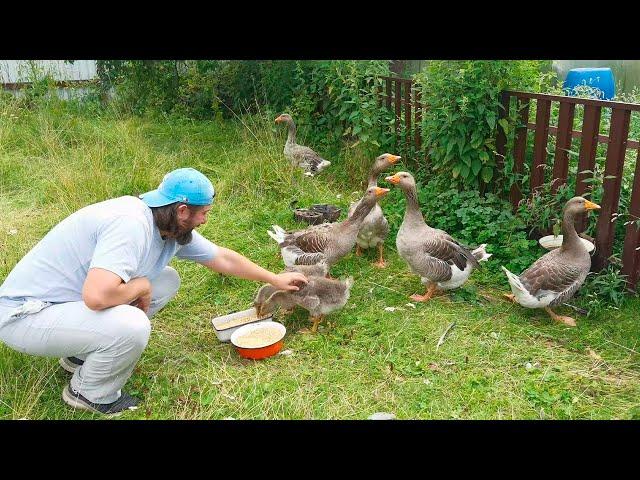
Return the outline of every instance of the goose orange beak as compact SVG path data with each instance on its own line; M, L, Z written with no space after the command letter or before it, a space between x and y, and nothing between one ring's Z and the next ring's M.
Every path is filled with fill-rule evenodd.
M280 115L279 118L278 116L275 120L275 123L278 123L282 121L282 119Z
M588 210L601 209L601 207L599 205L592 202L588 200L586 200L585 203L585 209Z
M390 164L393 165L398 162L401 158L401 156L391 155L390 155L387 157Z
M400 178L396 175L392 175L394 176L389 176L385 177L385 180L395 185L396 185L400 182Z
M383 196L387 194L390 190L390 189L378 187L376 187L376 197L378 198Z

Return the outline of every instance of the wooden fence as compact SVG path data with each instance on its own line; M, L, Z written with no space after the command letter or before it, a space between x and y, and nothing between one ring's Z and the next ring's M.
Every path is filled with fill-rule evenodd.
M395 130L396 146L399 151L406 151L411 149L412 143L416 150L420 149L421 145L421 140L420 127L422 116L423 105L421 103L421 91L417 89L412 80L395 77L381 77L384 81L384 87L379 87L378 96L380 103L384 105L395 113L395 120L394 124ZM404 142L401 140L404 135Z
M514 170L520 174L524 170L527 146L527 131L532 129L534 140L529 181L529 191L534 192L545 183L545 167L551 167L551 187L553 192L566 183L569 173L569 152L573 138L580 139L575 195L587 194L590 185L586 180L593 174L595 163L598 143L607 144L606 152L601 209L598 213L595 240L596 249L592 259L592 270L599 271L607 265L612 254L615 230L626 153L629 148L637 150L629 212L629 217L621 220L627 222L622 257L622 274L627 276L630 288L635 289L640 277L640 142L628 138L632 111L640 112L640 104L634 104L563 96L510 91L503 91L501 98L502 107L498 118L506 117L513 99L519 119L513 144ZM420 93L411 80L392 77L382 77L385 85L378 90L380 102L395 113L395 129L398 149L406 151L413 145L417 151L421 148L420 121L425 108L420 101ZM503 130L499 127L496 142L496 159L498 166L502 165L506 152L507 139ZM510 198L512 205L517 206L522 198L521 185L515 184L511 187ZM584 110L582 122L578 130L574 129L575 108L580 104ZM553 102L559 103L558 126L550 125ZM605 117L610 118L608 135L600 135L601 121ZM548 135L556 136L555 152L548 152ZM582 231L586 226L586 216L577 222L578 231ZM554 153L553 165L546 166L548 153ZM535 122L528 121L535 101ZM404 138L399 135L402 130Z

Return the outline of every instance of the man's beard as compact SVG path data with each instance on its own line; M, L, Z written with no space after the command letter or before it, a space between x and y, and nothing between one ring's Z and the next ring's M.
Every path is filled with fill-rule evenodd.
M183 245L187 244L191 242L193 236L192 234L192 230L188 230L190 231L181 234L176 237L176 241L179 245Z
M178 224L175 234L176 242L180 245L184 245L191 242L193 236L192 232L195 227L190 221L189 223L187 223L188 227Z
M192 239L193 235L192 236L193 228L191 228L187 230L180 228L175 238L176 238L176 242L180 245L184 245L190 243Z

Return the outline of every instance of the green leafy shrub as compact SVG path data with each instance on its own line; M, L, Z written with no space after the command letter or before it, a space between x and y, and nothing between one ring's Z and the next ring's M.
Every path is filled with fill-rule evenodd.
M621 275L617 267L612 265L597 273L591 272L578 292L577 298L580 305L587 309L589 315L598 314L607 309L618 309L622 304L625 299L627 283L625 276Z
M415 79L422 89L422 99L425 106L421 127L424 148L429 157L433 170L439 174L450 175L458 185L480 188L502 175L496 170L495 143L498 125L508 133L512 128L516 118L499 120L500 92L505 89L524 89L530 91L541 91L553 80L553 74L541 72L545 62L535 61L431 61L423 72L416 75Z
M219 115L230 117L243 113L255 113L258 107L264 107L270 111L290 113L299 126L300 137L325 148L334 148L345 142L350 146L361 144L365 149L376 150L387 147L393 138L384 126L390 122L390 114L377 106L376 88L381 81L379 77L389 73L387 61L170 61L100 60L97 66L104 90L114 85L116 93L116 102L123 111L139 115L150 113L169 114L198 119L214 118Z
M99 60L96 65L101 84L104 92L115 86L116 94L114 101L116 106L127 113L140 114L151 112L169 112L175 104L179 95L180 73L177 61L137 60Z
M272 60L259 62L261 96L260 101L264 104L269 106L275 111L283 111L290 108L294 94L300 86L299 82L307 77L311 69L311 61Z
M564 206L569 199L573 197L574 188L566 184L560 185L555 193L551 190L553 182L546 182L534 193L522 199L517 209L517 215L528 229L529 234L538 236L546 234L555 228L554 234L558 234L562 219Z
M302 125L312 125L312 129L308 128L302 129L303 133L313 144L328 147L345 142L352 147L359 144L373 153L389 148L393 138L386 127L392 119L390 113L378 106L377 88L381 83L380 77L389 73L387 61L318 61L316 62L297 62L294 75L296 82L292 90L292 98L288 107L293 118Z

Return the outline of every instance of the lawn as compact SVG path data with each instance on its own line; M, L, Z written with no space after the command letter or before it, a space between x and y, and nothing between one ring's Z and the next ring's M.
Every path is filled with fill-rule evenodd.
M544 312L531 311L503 300L508 282L487 268L473 274L468 285L456 293L412 306L407 296L423 288L395 251L395 237L389 237L385 249L389 266L382 270L373 267L374 251L360 257L350 254L332 269L333 276L355 276L351 298L345 308L331 316L334 327L322 326L316 336L297 332L308 325L306 312L299 310L289 317L276 316L288 329L284 348L290 352L257 362L241 359L230 344L218 342L210 322L213 316L248 307L259 284L214 274L199 265L173 260L183 282L177 297L153 319L149 343L125 389L142 398L141 408L118 418L133 419L365 419L376 412L392 412L400 419L623 419L640 417L640 299L631 297L621 308L586 318L579 316L577 329L554 324ZM285 134L264 116L217 123L91 116L72 112L56 105L30 112L0 102L0 239L0 280L4 278L19 259L56 223L82 206L116 196L139 193L155 188L167 171L189 165L206 173L217 188L216 200L207 223L199 230L214 242L236 250L274 272L283 269L278 249L266 232L271 224L297 229L288 203L297 198L302 206L312 203L335 203L346 209L349 201L357 199L371 160L347 151L317 178L307 178L291 169L282 155ZM0 419L87 419L99 417L71 409L61 401L61 392L69 378L53 358L26 356L0 344ZM452 322L456 323L438 349L437 342ZM501 246L488 245L489 253Z

